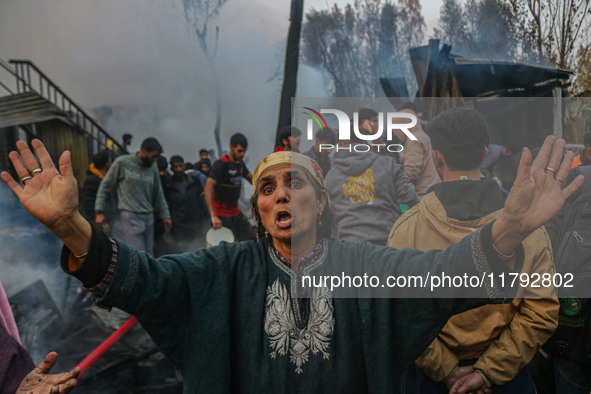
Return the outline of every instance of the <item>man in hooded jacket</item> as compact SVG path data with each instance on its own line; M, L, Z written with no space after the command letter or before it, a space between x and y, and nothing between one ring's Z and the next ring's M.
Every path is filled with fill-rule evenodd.
M366 241L385 246L391 227L402 213L400 204L412 206L418 202L418 197L413 185L410 180L404 173L402 166L391 157L374 153L367 145L355 143L355 149L348 149L353 146L343 142L335 154L331 171L327 175L325 184L331 200L336 227L336 238L348 241ZM367 152L363 149L359 146L367 146Z

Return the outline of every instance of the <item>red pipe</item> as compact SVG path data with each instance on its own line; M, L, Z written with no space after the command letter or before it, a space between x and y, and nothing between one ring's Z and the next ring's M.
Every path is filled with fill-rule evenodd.
M80 379L85 372L103 355L135 324L137 319L133 316L127 321L119 328L86 357L77 365L80 367L81 371L78 379Z

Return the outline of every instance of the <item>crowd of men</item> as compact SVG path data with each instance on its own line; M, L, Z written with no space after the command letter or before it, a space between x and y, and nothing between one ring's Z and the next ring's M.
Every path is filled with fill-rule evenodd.
M324 175L332 207L334 238L347 241L367 241L400 249L408 247L421 250L444 249L499 217L507 193L498 181L495 165L501 158L519 153L520 146L509 142L503 145L490 144L487 122L474 109L456 108L444 112L433 118L424 132L420 122L410 130L417 139L412 140L402 132L394 134L404 148L401 155L373 151L361 152L339 148L334 154L320 145L342 147L365 142L354 135L350 141L338 140L332 129L317 130L313 147L302 153L317 161ZM107 152L96 153L89 167L81 198L81 207L88 220L137 248L156 255L192 251L205 246L205 231L225 227L230 229L237 241L256 239L254 227L238 205L244 180L252 183L252 175L243 160L248 147L248 139L239 132L229 139L229 153L211 163L208 150L200 149L198 162L193 166L178 155L163 160L163 147L154 137L142 141L139 151L121 155L115 159ZM575 359L549 345L559 324L560 303L555 293L518 297L510 304L488 305L451 317L439 335L406 372L406 393L447 393L459 380L474 393L535 393L541 391L542 380L547 393L589 393L591 384L591 362L584 358ZM556 273L551 245L556 245L562 223L554 223L552 232L541 227L523 242L524 270L542 275ZM301 131L294 127L280 129L276 151L299 151ZM367 134L376 134L378 112L368 108L358 110L359 130ZM591 165L591 133L584 136L585 150L573 163L573 167ZM421 116L412 103L406 103L401 111ZM125 135L127 149L132 137Z
M218 229L224 226L231 230L237 241L255 239L253 227L239 208L238 203L241 193L243 178L250 182L253 177L242 161L249 143L244 135L238 133L231 136L229 153L223 156L212 165L209 156L209 151L203 148L199 152L199 161L193 165L186 163L182 156L174 155L168 160L164 158L162 145L156 138L148 138L143 141L139 151L121 155L114 160L107 150L95 154L88 170L81 197L84 216L104 231L118 237L137 248L157 256L165 254L192 251L205 246L205 234L209 227Z
M88 170L82 196L82 207L87 218L105 231L113 234L139 249L155 255L193 250L205 246L204 237L209 228L218 229L223 226L231 230L237 241L256 239L252 224L248 219L249 213L242 213L238 204L244 180L251 182L252 175L243 160L249 142L243 134L238 133L231 136L228 153L211 164L208 149L199 150L199 160L193 166L177 154L165 160L160 142L154 138L144 139L138 151L120 155L115 161L111 151L96 153ZM412 141L401 132L394 135L404 147L404 156L377 153L370 155L344 151L333 154L325 146L342 146L353 141L337 141L335 130L323 128L317 131L313 147L302 153L317 161L327 181L336 219L335 235L342 240L357 240L359 233L367 234L366 240L385 245L391 228L405 208L414 206L430 188L441 181L432 158L430 140L419 124L412 131L419 141ZM273 151L299 151L301 132L297 127L288 126L279 130L278 145ZM369 108L359 110L359 129L366 134L376 134L378 112ZM416 115L416 107L408 102L400 110ZM128 150L132 140L131 134L124 134L123 145Z

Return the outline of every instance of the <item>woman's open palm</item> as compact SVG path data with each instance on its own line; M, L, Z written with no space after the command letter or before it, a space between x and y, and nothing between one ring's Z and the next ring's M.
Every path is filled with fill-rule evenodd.
M39 221L51 229L60 224L61 221L66 221L73 217L78 208L78 192L77 183L73 173L69 151L64 151L59 160L59 172L55 167L48 152L40 140L36 139L31 142L38 159L24 141L17 141L17 147L21 155L13 150L9 155L19 178L32 177L25 181L23 186L16 182L8 172L1 172L2 179L18 197L22 205Z

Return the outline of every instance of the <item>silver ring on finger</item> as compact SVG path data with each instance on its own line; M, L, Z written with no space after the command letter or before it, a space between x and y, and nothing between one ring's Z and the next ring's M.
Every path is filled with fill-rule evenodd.
M24 186L27 181L32 179L34 177L30 175L26 176L21 178L21 182Z
M565 180L559 177L555 176L554 175L554 179L557 180L562 184L564 184Z
M553 168L549 166L548 166L544 169L547 170L553 173L553 174L556 173L556 169Z
M36 168L31 171L31 175L34 176L35 174L43 172L43 169L39 167L37 168Z

